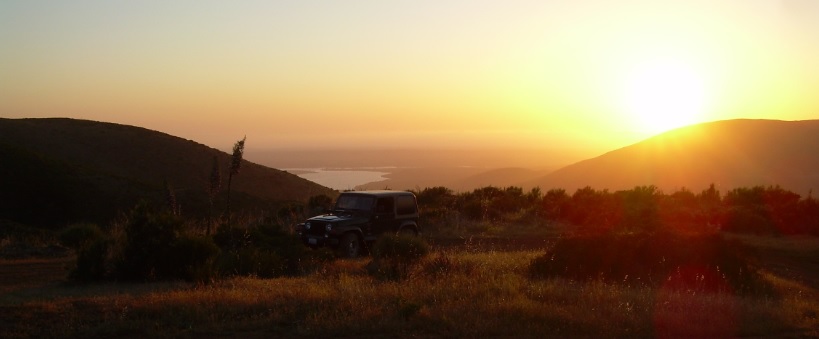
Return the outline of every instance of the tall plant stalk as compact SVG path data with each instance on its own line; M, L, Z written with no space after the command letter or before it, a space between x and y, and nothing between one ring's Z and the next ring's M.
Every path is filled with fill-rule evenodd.
M213 156L213 163L209 179L208 193L209 201L209 205L207 227L207 235L210 235L211 231L212 222L213 216L213 211L214 201L221 188L221 172L218 160L218 156Z
M246 139L246 135L242 140L236 142L234 146L231 160L230 169L228 178L227 201L227 212L228 224L232 223L231 222L231 192L232 178L239 173L243 156L244 147Z

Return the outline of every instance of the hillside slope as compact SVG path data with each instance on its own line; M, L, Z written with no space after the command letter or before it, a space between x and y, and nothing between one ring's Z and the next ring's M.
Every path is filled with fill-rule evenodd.
M564 188L570 191L587 186L597 189L628 189L638 185L655 185L666 191L672 191L684 187L697 191L713 184L723 190L756 185L777 185L803 195L819 190L819 120L793 121L753 120L727 120L690 126L674 130L621 149L565 167L540 178L522 183L524 187L539 186L544 189Z
M223 179L223 193L218 197L223 207L230 155L202 144L143 128L107 123L68 119L0 119L0 155L4 156L0 169L0 183L4 189L0 192L0 217L25 223L46 224L84 220L101 221L131 207L140 199L161 202L164 198L164 181L173 187L184 213L202 216L207 205L206 190L214 156L218 157ZM264 208L283 201L306 201L311 195L332 194L332 190L291 174L245 161L239 175L235 177L232 185L234 208ZM252 140L247 144L252 148Z

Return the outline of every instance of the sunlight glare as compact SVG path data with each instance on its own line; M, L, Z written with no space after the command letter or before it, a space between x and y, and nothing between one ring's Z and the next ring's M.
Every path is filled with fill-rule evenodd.
M700 74L686 64L672 60L656 60L651 62L640 64L627 75L625 80L623 98L626 111L635 120L635 124L644 132L659 133L675 128L695 123L701 119L704 110L706 94L705 84Z

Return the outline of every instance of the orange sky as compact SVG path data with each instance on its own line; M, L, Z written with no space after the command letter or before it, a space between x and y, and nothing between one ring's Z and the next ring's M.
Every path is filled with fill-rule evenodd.
M0 116L10 118L35 117L69 117L139 125L225 149L246 134L252 148L536 148L575 147L600 152L621 147L681 124L736 118L762 118L792 120L819 119L819 2L808 0L664 1L461 1L142 1L131 3L104 1L4 1L0 5Z

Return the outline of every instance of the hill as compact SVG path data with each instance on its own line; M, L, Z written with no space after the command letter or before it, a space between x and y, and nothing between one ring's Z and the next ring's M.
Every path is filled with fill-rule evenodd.
M758 120L728 120L690 126L673 130L600 156L573 164L536 179L524 182L521 186L528 187L538 186L546 190L552 188L564 188L572 192L576 189L588 186L597 189L628 189L640 185L655 185L667 191L685 187L696 191L708 187L711 183L724 190L740 187L777 185L803 195L819 188L819 157L816 152L819 147L819 120L793 121Z
M132 207L141 199L161 203L165 198L165 181L173 188L184 214L201 216L205 214L207 203L206 190L214 156L218 157L223 179L223 190L216 205L223 206L230 155L193 141L138 127L90 121L56 118L52 119L0 119L0 184L4 188L0 192L0 218L28 224L47 226L79 221L103 222ZM286 172L245 161L232 185L234 208L265 209L286 201L306 201L311 195L332 194L332 190Z

